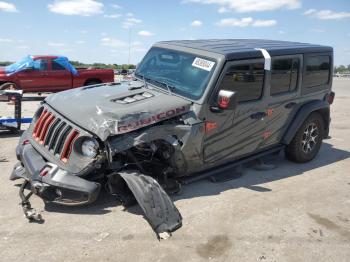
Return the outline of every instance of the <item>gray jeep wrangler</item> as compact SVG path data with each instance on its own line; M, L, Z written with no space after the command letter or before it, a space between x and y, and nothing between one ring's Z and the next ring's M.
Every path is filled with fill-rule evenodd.
M335 95L331 90L332 83L333 51L332 47L291 42L263 40L197 40L193 41L170 41L156 43L148 52L138 66L132 81L127 82L92 85L51 95L42 102L28 130L23 133L16 150L18 161L11 175L11 181L22 177L24 181L20 191L24 212L30 220L41 219L31 208L28 198L34 193L46 201L66 205L79 205L96 201L102 186L118 198L123 205L129 205L137 201L144 212L146 218L159 237L165 237L181 226L182 217L166 193L178 192L181 183L209 175L213 177L231 173L238 164L285 149L286 158L300 163L312 160L318 152L323 139L328 136L330 120L330 106ZM31 191L28 195L23 194L25 187Z

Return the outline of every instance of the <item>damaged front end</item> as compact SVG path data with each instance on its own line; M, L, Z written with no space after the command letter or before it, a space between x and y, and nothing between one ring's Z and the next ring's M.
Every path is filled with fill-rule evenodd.
M18 161L9 179L14 180L21 178L25 180L20 191L24 212L27 218L32 221L41 219L30 207L29 198L33 193L39 196L46 202L51 202L64 205L79 205L93 203L97 198L102 187L106 188L112 194L125 206L137 202L143 211L147 220L159 238L167 238L172 232L181 227L182 221L181 215L167 194L179 192L180 186L176 178L187 174L189 169L193 170L201 165L200 156L200 143L203 132L202 122L195 120L189 109L189 102L176 98L173 107L164 108L164 102L161 108L139 116L131 113L113 126L120 128L111 130L110 125L101 125L100 132L96 132L96 125L89 129L86 119L72 122L51 105L60 102L54 97L45 102L34 116L32 124L22 136L16 150ZM109 123L116 114L110 113L106 110L91 116L92 123L103 123L102 119L108 119ZM24 193L25 188L30 189L31 193L27 197ZM113 104L118 97L114 95L113 100L109 99ZM160 96L155 91L152 97ZM111 135L112 131L119 134Z

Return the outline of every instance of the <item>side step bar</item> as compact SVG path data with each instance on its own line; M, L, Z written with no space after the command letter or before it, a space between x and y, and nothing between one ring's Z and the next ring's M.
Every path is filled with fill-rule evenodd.
M282 144L281 146L275 147L271 149L255 154L227 164L217 167L205 172L199 172L198 174L192 175L188 177L181 178L180 181L183 184L188 184L217 175L221 174L220 173L228 171L235 168L236 167L251 161L262 157L268 155L275 153L285 148Z

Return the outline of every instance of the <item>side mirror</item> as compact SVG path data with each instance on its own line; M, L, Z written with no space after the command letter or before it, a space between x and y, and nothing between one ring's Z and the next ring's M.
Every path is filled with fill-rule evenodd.
M236 109L238 101L237 100L237 92L226 90L220 90L218 94L216 104L217 102L217 106L211 107L211 110L214 112L220 112L224 110L232 110Z

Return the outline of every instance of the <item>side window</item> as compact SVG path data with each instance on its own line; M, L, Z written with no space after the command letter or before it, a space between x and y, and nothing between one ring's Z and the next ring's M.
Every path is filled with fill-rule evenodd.
M48 70L48 63L47 59L38 59L34 61L34 69L37 70L43 71Z
M289 58L287 59L274 59L272 63L271 78L271 85L270 94L275 95L295 90L297 85L298 72L299 66L299 59L295 58Z
M52 61L52 70L56 70L54 71L61 70L65 70L65 68L53 60Z
M227 70L223 79L221 83L220 89L223 89L232 91L236 91L238 95L238 102L245 102L260 99L262 95L264 76L264 63L246 63L248 64L231 65Z
M329 80L330 72L330 57L327 55L320 55L316 56L307 56L305 60L305 74L303 78L303 86L307 88L328 84Z

